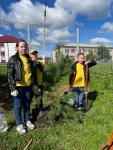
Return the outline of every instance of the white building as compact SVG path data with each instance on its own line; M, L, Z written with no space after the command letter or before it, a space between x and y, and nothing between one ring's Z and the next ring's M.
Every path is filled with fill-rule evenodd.
M66 56L67 52L70 58L75 58L76 61L77 59L77 44L69 44L65 45L61 47L61 51L64 56ZM92 49L93 53L96 53L98 48L100 45L93 44L95 45L89 44L79 44L79 53L84 53L84 54L86 58L86 54L87 56L91 51ZM52 56L53 54L53 62L56 62L57 49L53 49ZM107 46L104 47L108 48L109 51L111 56L112 56L112 61L113 59L113 47Z
M9 58L10 57L16 53L16 42L18 39L10 35L4 35L6 36L1 36L0 39L0 63L7 63Z

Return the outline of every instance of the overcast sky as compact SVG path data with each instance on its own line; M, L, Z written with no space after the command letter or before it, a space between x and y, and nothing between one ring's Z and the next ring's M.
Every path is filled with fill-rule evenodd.
M76 29L80 27L80 43L100 44L104 44L108 45L113 43L113 35L112 37L113 31L113 0L55 0L47 0L46 13L46 30L45 28L46 34L45 40L46 42L46 50L45 52L46 56L50 56L52 51L55 47L55 44L59 43L64 44L72 43L76 43ZM30 1L31 0L7 0L7 3L5 0L1 0L0 3L0 20L6 21L17 22L19 23L11 24L1 22L0 26L0 36L10 32L12 36L16 36L20 38L23 38L27 40L27 28L26 23L29 21L30 24L32 24L31 33L30 31L31 37L31 47L37 49L35 50L39 50L40 54L38 55L42 56L43 44L43 31L44 17L45 0L37 0L39 1L34 0ZM24 24L19 24L22 23Z

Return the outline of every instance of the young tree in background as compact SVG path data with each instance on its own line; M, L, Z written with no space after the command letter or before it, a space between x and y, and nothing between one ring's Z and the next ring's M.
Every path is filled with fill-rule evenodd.
M92 49L91 52L87 55L86 56L86 61L89 60L94 60L97 61L95 60L101 56L98 55L93 53Z
M98 55L100 56L100 59L111 59L111 56L108 50L108 48L107 48L103 45L102 45L98 47L97 54Z
M57 43L55 47L56 51L56 60L58 64L61 56L61 48L62 46L59 42L58 45Z

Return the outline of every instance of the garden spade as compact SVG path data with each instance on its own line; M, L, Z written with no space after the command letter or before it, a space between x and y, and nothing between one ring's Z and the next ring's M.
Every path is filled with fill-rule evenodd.
M85 94L85 99L83 103L84 104L84 108L85 110L89 110L91 105L91 100L89 100L87 99L88 93L88 65L86 65L86 81Z

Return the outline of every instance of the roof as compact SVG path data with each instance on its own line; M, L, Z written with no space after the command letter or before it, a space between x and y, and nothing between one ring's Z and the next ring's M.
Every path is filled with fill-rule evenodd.
M0 43L17 43L15 42L19 39L10 35L3 35L5 36L0 36Z
M45 57L45 60L51 59L53 57ZM36 59L43 60L43 58L39 57Z
M93 44L83 44L79 43L79 47L97 47L101 45ZM62 46L64 47L77 47L77 44L71 43L69 44ZM112 47L110 46L106 46L105 44L105 47Z
M92 44L83 44L79 43L79 48L87 48L85 47L92 48L96 48L102 45ZM62 48L77 48L77 44L73 43L68 43L70 44L63 45ZM103 45L108 48L113 48L111 46ZM53 49L54 52L56 49Z

